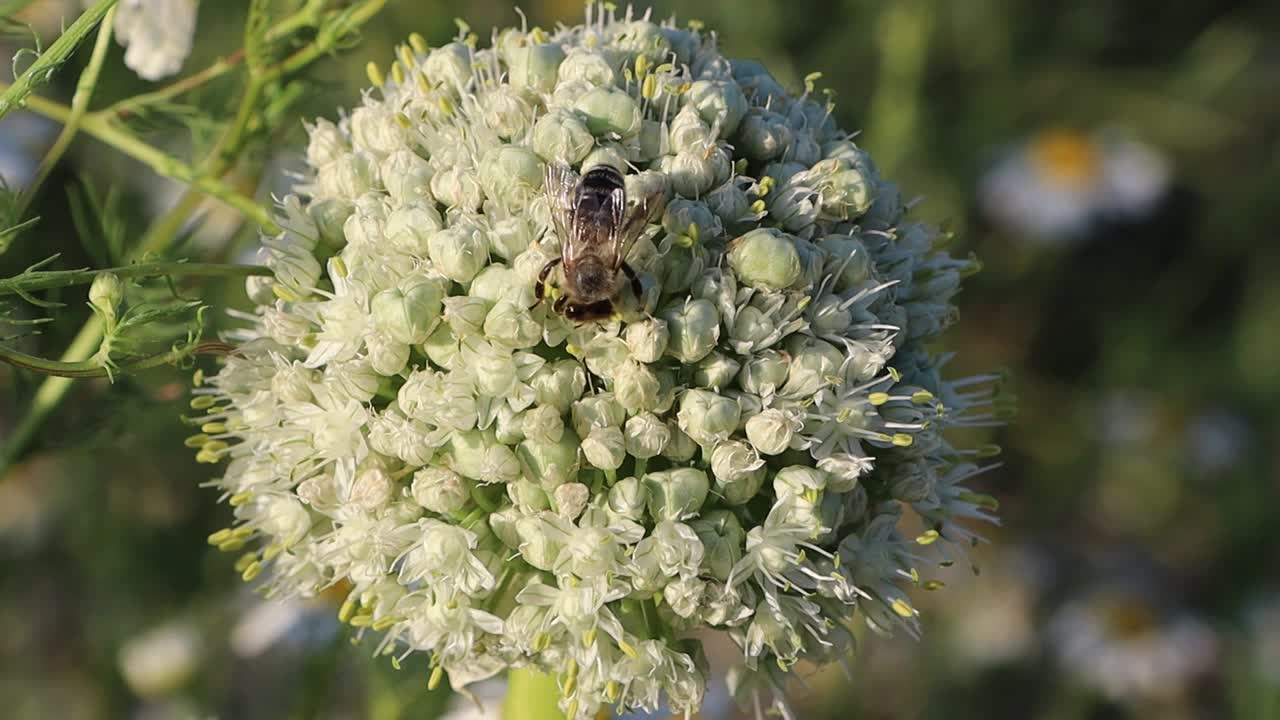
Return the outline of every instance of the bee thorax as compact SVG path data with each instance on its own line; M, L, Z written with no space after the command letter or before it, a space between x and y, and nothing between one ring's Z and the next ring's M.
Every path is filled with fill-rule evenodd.
M587 303L611 298L616 292L618 283L617 274L597 258L590 257L582 259L565 272L566 286L575 301Z

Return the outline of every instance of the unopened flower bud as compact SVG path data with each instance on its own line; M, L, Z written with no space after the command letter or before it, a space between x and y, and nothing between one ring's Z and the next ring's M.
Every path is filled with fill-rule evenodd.
M730 356L717 352L713 352L698 362L694 375L694 383L700 387L717 391L728 386L739 372L740 364Z
M573 108L584 117L589 130L595 135L615 134L622 137L630 137L636 135L640 129L642 116L639 107L630 95L619 89L607 87L597 87L587 92L579 98Z
M527 438L518 446L517 453L524 470L526 477L536 480L545 489L552 489L576 478L578 471L578 459L579 437L566 428L558 442L552 443L540 442Z
M781 157L791 145L794 134L783 116L762 108L754 108L747 113L738 129L737 145L741 148L745 157L754 162L767 162Z
M719 581L727 581L735 564L741 559L746 534L736 516L728 510L714 510L689 523L704 546L703 569Z
M533 129L532 146L535 152L548 163L555 162L573 166L583 160L594 147L595 141L586 123L573 113L562 110L554 110L539 118Z
M535 480L521 479L507 484L506 488L508 496L516 507L527 513L531 513L550 508L550 503L547 492Z
M646 319L628 324L624 332L624 339L630 351L631 356L640 362L651 363L658 361L667 349L670 337L667 322L659 318L646 318Z
M574 429L580 437L586 437L594 428L613 427L621 427L626 418L626 412L610 393L600 393L593 395L588 395L572 404L572 420Z
M686 467L645 474L643 481L648 492L648 508L650 516L659 521L666 520L676 521L695 516L705 501L709 490L709 485L706 473L695 468Z
M779 500L789 497L802 497L811 492L822 492L826 487L828 478L826 473L816 468L799 465L792 465L778 471L773 479L773 487L775 495Z
M719 219L706 204L700 201L678 198L667 205L662 221L664 229L670 233L705 242L720 235L724 231Z
M695 108L690 105L685 105L675 116L671 121L669 135L671 147L676 153L685 152L696 153L700 151L704 152L708 148L714 146L716 139L710 128L702 119Z
M762 485L766 474L765 461L747 444L734 440L718 443L711 455L711 466L718 492L729 505L740 505L755 497Z
M811 396L821 388L831 383L836 376L844 359L842 354L831 344L810 336L794 336L793 340L787 343L787 348L792 358L789 368L787 380L780 392L788 397L803 398Z
M538 443L549 444L557 443L560 439L565 427L560 412L554 407L547 405L543 405L528 409L523 415L522 428L524 436Z
M696 299L669 307L660 316L666 321L670 335L667 352L681 362L689 364L697 362L708 355L714 348L720 336L720 315L712 303L703 299Z
M641 459L647 459L661 454L671 438L671 429L660 419L649 412L642 412L628 419L623 430L626 451L629 455Z
M456 226L433 233L427 243L434 268L450 279L462 283L470 282L488 261L488 243L482 232L465 226Z
M507 53L507 58L510 81L513 87L541 93L550 93L554 88L557 80L559 68L565 57L563 50L558 44L547 43L511 48Z
M678 415L680 428L702 447L710 447L728 438L737 428L740 416L740 408L737 402L716 393L704 390L687 390L681 400Z
M586 507L590 498L590 491L586 485L579 483L567 483L556 488L553 494L558 514L570 521L578 518Z
M650 366L632 361L626 361L613 372L613 391L619 405L629 412L659 410L662 403L662 385L659 376Z
M444 298L443 303L444 308L443 315L445 321L456 337L463 338L474 335L482 334L484 321L492 305L489 301L479 297L454 295Z
M748 440L755 449L764 455L775 455L784 452L789 446L796 430L794 422L784 410L771 408L754 415L747 420L745 430Z
M479 180L488 197L512 208L526 207L541 190L543 185L543 161L531 150L513 145L504 145L488 151L481 160L479 170Z
M625 443L622 430L617 427L594 427L591 431L582 441L581 449L586 460L594 467L605 470L616 470L622 463L625 458Z
M731 80L714 81L700 80L694 83L685 96L687 103L695 108L703 120L714 128L718 128L720 138L727 138L736 131L748 108L746 98L738 84Z
M672 155L664 156L661 160L661 170L670 177L673 189L678 195L688 198L698 198L715 186L717 174L716 165L705 152L686 151Z
M800 258L794 241L787 235L773 228L758 228L734 240L729 246L728 263L743 284L760 289L780 290L793 285L801 276Z
M440 316L444 293L438 281L420 277L403 281L398 288L381 291L372 298L370 308L376 328L392 340L407 345L423 343L429 336Z
M430 52L422 65L424 75L433 83L444 87L451 91L461 90L466 87L472 76L470 56L471 50L462 42L451 42Z
M307 161L310 166L318 169L326 166L350 152L349 146L346 138L334 123L323 118L318 120L315 125L309 128L309 141L307 149Z
M790 361L786 355L775 350L766 350L751 356L743 365L738 376L738 384L744 391L760 396L766 396L775 392L785 381L788 375Z
M95 276L88 293L89 303L95 311L102 316L107 325L113 325L117 317L117 309L123 299L123 284L116 274L108 272L102 272Z
M404 130L396 120L395 114L381 107L366 106L355 108L349 119L353 143L357 149L369 151L385 156L404 148Z
M674 419L666 423L671 433L670 439L661 451L661 456L676 462L684 462L690 460L698 451L698 444L687 434L681 428L678 422Z
M540 405L549 405L563 415L582 394L586 385L586 375L581 365L577 361L565 359L545 365L534 376L530 382L535 391L535 402Z

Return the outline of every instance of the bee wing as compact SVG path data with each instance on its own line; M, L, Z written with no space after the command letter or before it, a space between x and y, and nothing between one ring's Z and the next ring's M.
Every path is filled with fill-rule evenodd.
M569 167L561 163L548 163L544 175L544 190L548 199L555 231L562 248L562 255L572 252L573 241L569 230L575 226L573 219L574 207L573 199L579 180L579 175Z
M645 229L665 207L666 194L664 190L660 189L648 193L638 198L636 204L631 208L616 222L611 244L617 253L614 262L615 269L621 266L634 242L642 235Z

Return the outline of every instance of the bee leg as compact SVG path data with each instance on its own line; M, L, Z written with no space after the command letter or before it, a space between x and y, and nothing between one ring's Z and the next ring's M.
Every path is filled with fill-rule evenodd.
M562 295L553 302L552 307L553 311L559 314L564 314L566 304L567 304L568 296Z
M540 301L545 297L545 282L550 273L555 267L561 263L561 258L557 257L546 263L540 271L534 288L536 299Z
M628 279L633 293L637 300L642 300L642 285L639 277L635 270L629 266L625 261L621 265L621 269Z

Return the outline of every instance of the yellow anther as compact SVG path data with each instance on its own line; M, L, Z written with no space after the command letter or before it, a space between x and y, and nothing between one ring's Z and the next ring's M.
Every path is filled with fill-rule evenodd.
M241 574L242 580L246 582L250 582L260 575L264 567L261 562L254 561L245 568Z
M298 302L298 296L289 289L280 283L272 284L272 291L278 298L288 302Z
M932 591L941 589L945 587L945 583L936 580L926 581L926 582L922 584L923 589L928 591Z
M210 423L206 423L201 426L201 430L203 433L216 434L221 434L226 432L227 428L224 423L216 422L212 422Z
M606 683L604 691L605 697L608 703L613 703L617 702L621 694L621 686L616 680L611 680Z
M816 505L820 499L820 495L818 490L811 488L804 490L803 496L805 500L811 504ZM803 553L802 549L801 553Z
M232 531L225 528L210 534L207 538L207 542L211 545L218 545L232 538Z
M576 689L576 676L572 676L567 678L563 684L562 692L562 696L566 698L571 697Z
M534 43L541 44L545 43L549 39L549 35L540 27L535 27L530 31L529 36Z
M815 88L816 81L824 76L822 72L812 72L804 77L804 82L806 93L812 93Z
M249 565L259 560L256 552L249 552L241 556L236 562L233 567L238 572L243 573Z
M406 78L406 71L399 62L396 63L391 66L392 81L398 86L403 86Z
M937 530L930 529L919 536L915 539L915 542L920 545L929 545L937 541L941 537Z
M375 61L370 61L366 66L366 75L372 85L381 88L385 82L385 76Z
M885 369L889 374L891 378L895 383L901 381L901 373L895 368L891 366Z
M690 90L692 86L692 82L684 82L677 87L675 92L679 95L682 95L686 93Z
M414 55L414 51L409 45L401 45L398 49L399 61L403 64L406 69L412 69L416 63L416 59Z
M892 436L892 444L899 447L908 447L912 445L914 440L912 435L902 433L897 433Z
M415 81L420 92L425 93L429 92L431 88L431 84L425 73L420 72L415 75Z
M339 278L343 278L347 277L349 271L345 263L341 257L334 256L331 260L331 265L334 272Z
M757 200L751 204L749 209L754 214L765 214L767 209L766 203L762 200Z
M229 504L234 507L244 505L250 502L253 497L252 493L247 491L234 494L229 500Z
M255 532L254 529L248 526L243 525L233 529L231 532L232 537L243 540L247 539L253 536Z
M687 21L687 27L691 30L695 32L700 31L705 28L705 23L698 19L694 19L692 18Z
M775 186L777 181L771 176L764 176L757 182L757 191L759 195L764 196L768 195Z
M365 613L355 614L349 621L349 624L353 627L362 628L371 626L373 621L372 615Z
M1002 449L998 444L986 444L978 447L975 451L977 457L985 459L995 457L1001 455Z
M912 402L919 404L926 404L930 402L934 399L934 394L926 390L918 390L912 394L911 398Z
M651 67L651 62L648 56L643 54L637 56L634 64L636 77L642 79L647 76Z
M590 648L595 643L598 634L596 627L584 632L583 635L582 640L584 647Z
M356 611L357 607L356 603L350 598L344 601L340 608L338 615L339 622L348 623Z
M196 462L203 464L218 464L221 460L221 456L217 454L207 452L202 450L196 454L195 458Z
M204 381L204 374L202 369L198 369L194 371L192 378L192 382L193 386L198 387L202 386Z
M888 393L880 392L874 392L868 395L868 400L872 406L879 406L885 404L890 400L890 396Z
M245 547L246 543L245 539L233 538L217 544L218 550L222 552L237 552L241 550Z
M429 45L425 39L420 33L411 33L408 39L410 45L414 51L419 54L425 54L430 50Z
M371 629L377 632L382 632L388 629L397 622L397 618L389 616L376 621L371 625Z
M900 599L895 599L891 605L891 607L900 617L909 618L914 616L918 613L913 607L904 600Z
M455 112L455 107L452 101L447 97L443 96L439 98L438 105L442 112L447 115L451 115Z
M655 97L658 89L657 76L653 75L648 75L643 78L641 96L646 99L651 99Z
M189 404L191 408L199 410L202 409L207 409L216 404L216 399L210 395L200 395L192 399Z
M270 561L279 555L284 550L283 546L277 543L272 543L263 550L262 557L264 561Z
M202 433L188 437L184 441L184 445L189 448L193 449L201 447L210 440L209 435Z
M579 701L575 699L569 703L566 709L566 718L576 718L579 705Z
M432 671L428 683L428 690L434 690L439 687L440 684L444 677L444 669L440 666L436 666Z
M627 655L632 658L637 658L639 655L637 650L625 640L619 640L618 643L619 648Z

